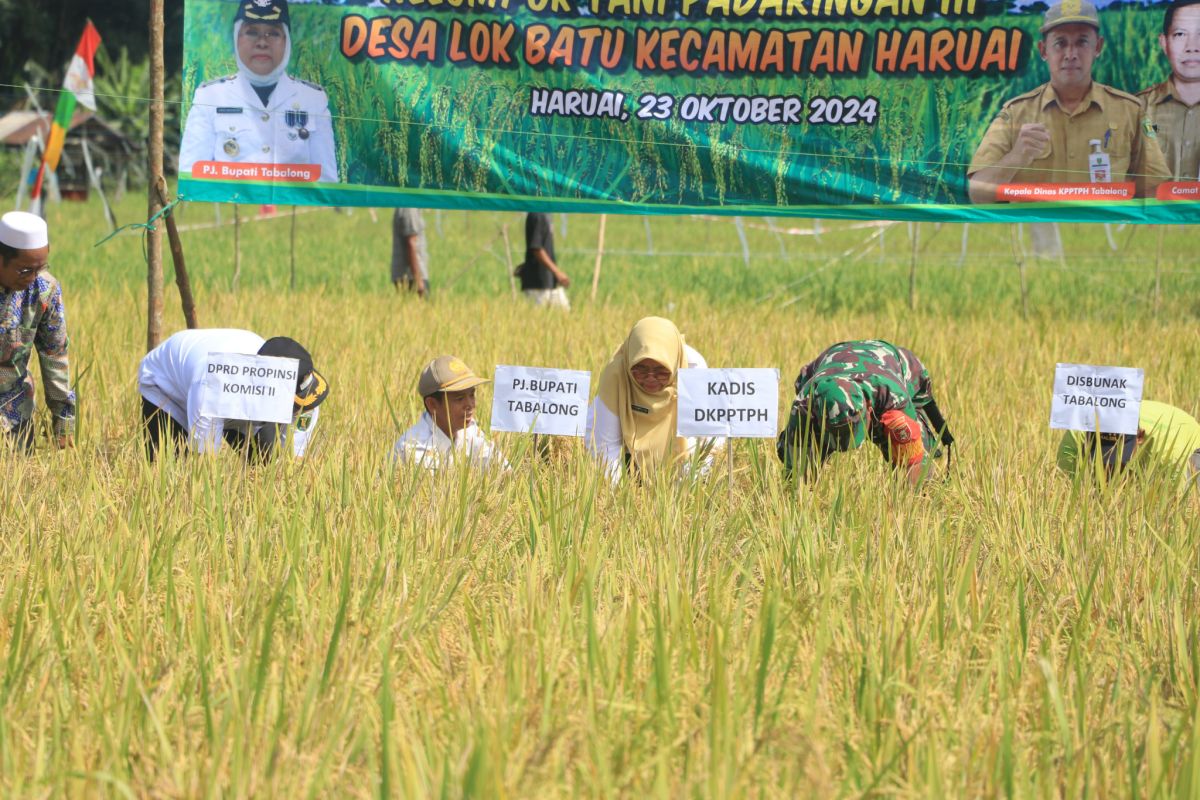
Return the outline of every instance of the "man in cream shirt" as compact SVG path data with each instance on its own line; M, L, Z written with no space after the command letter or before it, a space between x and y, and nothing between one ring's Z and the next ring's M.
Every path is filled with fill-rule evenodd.
M485 468L496 467L504 471L509 466L502 454L489 442L475 421L476 387L489 381L478 376L458 357L442 355L430 362L421 373L417 387L426 409L416 424L406 431L395 444L394 457L398 462L416 464L432 471L461 459L473 465Z

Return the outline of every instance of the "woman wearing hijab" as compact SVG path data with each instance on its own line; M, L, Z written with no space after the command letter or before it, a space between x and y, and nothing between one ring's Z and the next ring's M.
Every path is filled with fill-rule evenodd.
M291 53L290 21L287 0L240 0L233 24L232 35L238 73L205 83L196 89L183 131L179 169L181 173L191 173L193 178L225 176L194 166L199 162L224 162L320 165L319 182L339 182L334 139L327 95L319 85L290 77L286 72Z
M585 434L586 449L600 460L613 480L619 479L623 466L638 472L646 472L662 467L683 466L701 443L721 441L677 437L677 375L680 368L706 368L707 364L701 355L687 344L673 322L659 317L647 317L638 322L600 375L597 394L588 410ZM706 457L701 472L706 471L712 457Z

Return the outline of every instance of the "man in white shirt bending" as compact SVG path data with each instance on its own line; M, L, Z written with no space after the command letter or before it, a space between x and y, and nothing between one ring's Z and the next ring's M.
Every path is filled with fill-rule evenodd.
M142 400L143 432L149 458L154 460L165 439L176 446L186 443L194 452L213 453L226 444L264 457L291 435L293 455L304 456L318 418L318 406L329 393L328 382L314 368L309 351L287 336L266 340L251 331L232 329L193 329L177 332L142 358L139 373L139 390ZM294 358L299 362L291 426L220 418L202 413L204 382L210 354L229 353Z

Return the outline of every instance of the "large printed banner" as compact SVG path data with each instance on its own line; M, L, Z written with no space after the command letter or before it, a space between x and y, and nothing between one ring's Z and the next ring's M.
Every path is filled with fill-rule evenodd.
M370 5L272 0L187 0L180 193L191 200L668 214L698 212L753 215L955 220L1197 222L1200 213L1200 5L1066 2L1016 5L978 0L374 0Z

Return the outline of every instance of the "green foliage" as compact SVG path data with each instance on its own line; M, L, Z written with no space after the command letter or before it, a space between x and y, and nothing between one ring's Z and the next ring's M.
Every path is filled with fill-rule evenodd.
M145 148L149 135L150 71L148 57L135 63L123 47L116 57L111 56L107 48L101 47L96 54L96 74L94 80L98 111L104 120L127 136L140 147ZM180 82L178 74L167 77L164 87L164 145L168 151L178 151L180 124ZM135 159L131 164L138 178L144 179L144 163Z
M15 196L21 178L20 169L23 156L23 150L5 148L0 150L0 197L10 197Z

